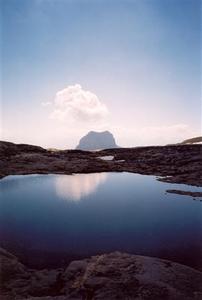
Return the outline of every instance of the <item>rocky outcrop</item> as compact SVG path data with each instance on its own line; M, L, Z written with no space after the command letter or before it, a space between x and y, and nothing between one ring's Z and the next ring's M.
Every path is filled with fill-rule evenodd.
M25 153L44 153L47 151L41 147L33 145L21 144L16 144L9 142L1 142L0 140L0 157L7 156L5 157L10 156Z
M199 186L202 186L201 166L202 164L202 145L181 145L155 146L131 148L121 148L109 149L93 152L77 150L65 150L57 151L47 150L40 147L28 145L21 145L5 142L0 142L0 178L9 175L32 174L36 173L45 174L51 173L60 174L85 173L104 172L131 172L148 175L155 175L159 177L159 180L172 183L181 183ZM103 160L102 157L113 157L113 160Z
M200 197L201 199L202 195L202 192L198 192L186 191L174 189L169 189L165 191L168 193L176 194L181 195L183 195L190 196L195 198Z
M25 297L26 298L29 296L53 296L57 295L57 279L60 273L60 269L54 270L46 270L38 271L26 268L16 257L0 247L0 299L3 300L21 300Z
M183 144L189 144L202 143L202 136L198 137L196 137L184 140L182 143Z
M81 300L85 299L106 300L121 299L148 300L199 300L202 296L202 273L189 267L161 259L134 255L117 252L91 257L93 258L71 262L67 268L52 270L32 270L28 269L19 262L16 257L4 250L0 250L1 267L1 300L22 300L26 299L33 300Z
M77 145L76 149L85 150L99 150L103 149L116 148L118 147L112 134L108 131L100 132L90 131L88 134L81 138L81 139L78 146Z

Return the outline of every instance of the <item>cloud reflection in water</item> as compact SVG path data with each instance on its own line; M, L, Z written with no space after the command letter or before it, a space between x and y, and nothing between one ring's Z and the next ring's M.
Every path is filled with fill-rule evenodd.
M89 174L80 174L70 175L64 176L64 175L56 177L55 182L56 192L58 196L66 200L69 200L78 201L83 197L88 195L94 192L98 186L102 183L104 183L107 177L107 173L93 173Z

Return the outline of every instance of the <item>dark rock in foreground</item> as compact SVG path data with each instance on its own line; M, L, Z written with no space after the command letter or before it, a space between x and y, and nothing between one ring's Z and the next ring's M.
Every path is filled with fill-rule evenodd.
M1 272L1 291L0 295L2 300L22 300L26 299L33 300L73 300L94 299L111 300L115 299L154 300L188 300L201 299L202 293L202 273L191 268L166 260L159 259L116 252L92 257L92 258L78 261L74 261L66 268L51 270L40 270L40 271L28 269L18 261L16 257L4 250L0 248Z
M103 149L116 148L118 147L112 134L108 131L100 132L90 131L86 136L82 137L80 141L78 147L77 145L76 149L83 150L99 150Z

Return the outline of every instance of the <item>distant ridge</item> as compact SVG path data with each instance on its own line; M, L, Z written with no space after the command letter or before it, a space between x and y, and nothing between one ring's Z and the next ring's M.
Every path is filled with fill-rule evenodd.
M184 140L181 144L191 144L198 143L202 143L202 136L198 137L196 137Z
M88 134L81 138L77 147L76 148L76 149L83 150L97 150L114 148L118 148L114 137L113 134L108 131L99 132L91 131L87 133Z

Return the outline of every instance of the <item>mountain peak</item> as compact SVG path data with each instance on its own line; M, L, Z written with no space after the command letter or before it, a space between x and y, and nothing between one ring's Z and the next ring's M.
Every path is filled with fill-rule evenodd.
M79 144L76 148L76 149L83 150L97 150L111 148L116 148L118 147L115 141L115 139L112 133L108 131L99 132L93 131L89 131L85 136L80 139Z
M199 137L196 137L184 140L182 143L183 144L189 144L202 143L202 136L197 136Z

